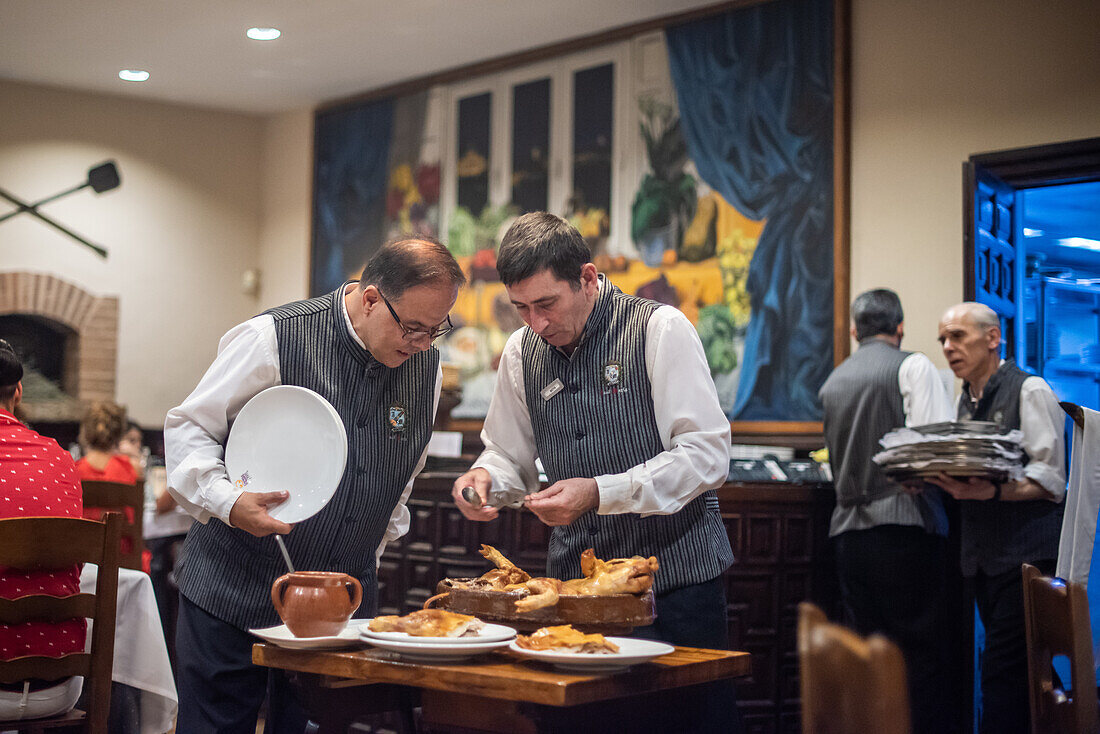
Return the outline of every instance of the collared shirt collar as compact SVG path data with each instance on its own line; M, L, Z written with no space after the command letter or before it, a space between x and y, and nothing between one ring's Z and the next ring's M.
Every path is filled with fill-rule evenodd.
M356 281L347 281L333 292L333 310L334 318L337 319L336 330L339 340L356 359L372 371L382 366L374 357L354 329L346 304L345 296L349 285L354 285Z

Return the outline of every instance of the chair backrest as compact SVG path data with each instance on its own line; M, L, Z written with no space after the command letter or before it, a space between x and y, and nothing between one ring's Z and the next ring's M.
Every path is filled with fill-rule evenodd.
M1032 733L1091 734L1099 731L1096 682L1087 594L1083 585L1042 576L1038 569L1028 564L1022 564L1032 727ZM1053 682L1052 659L1059 654L1069 658L1071 674L1071 690L1067 693Z
M828 622L823 612L812 604L803 601L799 606L798 647L799 652L803 734L910 734L910 718L905 666L901 652L896 645L880 635L864 638L842 626Z
M0 663L0 682L11 684L30 679L55 680L77 675L84 676L86 728L89 732L106 732L110 701L118 578L118 564L121 517L118 513L107 513L102 522L73 518L36 517L0 519L0 566L26 570L50 570L65 569L80 563L95 563L98 567L95 594L80 593L61 598L44 595L28 595L15 600L0 599L0 624L17 624L34 621L57 622L73 618L89 618L93 620L90 652L73 653L59 657L27 656Z
M130 507L133 520L131 524L124 513L121 537L130 540L126 543L127 549L120 554L119 566L136 570L143 570L142 557L144 548L143 536L144 489L141 484L128 484L102 481L86 480L81 482L83 495L83 505L85 509L94 508L110 511L122 511Z

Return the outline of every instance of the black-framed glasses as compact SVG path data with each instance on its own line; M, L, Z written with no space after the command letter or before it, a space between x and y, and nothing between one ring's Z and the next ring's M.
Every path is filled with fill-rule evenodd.
M394 320L402 331L404 339L411 341L426 336L430 340L434 340L452 331L453 327L449 314L442 323L429 329L413 329L406 326L402 321L386 297L379 290L379 294Z

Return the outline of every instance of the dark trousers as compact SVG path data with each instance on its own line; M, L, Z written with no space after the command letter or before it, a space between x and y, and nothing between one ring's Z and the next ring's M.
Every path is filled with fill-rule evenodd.
M979 572L973 579L975 601L985 630L985 646L980 659L980 674L982 698L982 712L980 726L981 734L1025 734L1030 731L1029 691L1026 634L1023 600L1022 574L1018 567L1000 574L989 575ZM1052 576L1055 569L1055 560L1033 561L1043 575Z
M948 607L945 595L947 564L946 539L917 527L886 525L868 529L844 532L834 538L842 605L847 624L863 635L881 633L900 646L906 664L913 734L937 734L955 731L958 696L950 676L951 652L947 633Z
M724 578L720 576L714 579L657 595L655 601L656 620L652 625L636 628L631 636L639 638L663 641L673 645L717 649L729 649L729 638ZM684 689L676 710L663 712L666 718L653 722L652 732L711 732L727 734L738 734L744 730L732 680L724 680Z
M251 664L251 650L255 637L207 613L181 595L177 628L177 686L179 698L179 712L175 731L179 734L254 734L259 710L266 696L268 704L265 734L302 734L309 721L284 674Z

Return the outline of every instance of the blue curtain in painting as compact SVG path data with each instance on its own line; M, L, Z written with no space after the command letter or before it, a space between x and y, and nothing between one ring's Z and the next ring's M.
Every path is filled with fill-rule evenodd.
M832 206L832 0L775 0L666 29L672 76L689 153L702 179L744 215L754 220L767 219L750 266L747 284L752 310L732 418L746 420L817 420L822 416L816 393L832 368Z
M393 118L393 101L388 99L317 115L315 134L314 213L311 284L311 295L318 295L332 290L349 277L358 277L357 271L381 243L385 216L385 197Z

